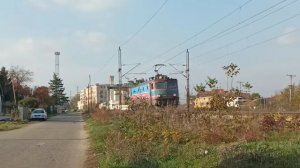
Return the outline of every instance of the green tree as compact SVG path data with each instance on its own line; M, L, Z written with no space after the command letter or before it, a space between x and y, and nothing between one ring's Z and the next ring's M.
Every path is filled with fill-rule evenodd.
M207 77L208 81L207 79L206 83L209 87L211 89L217 88L216 87L218 83L218 80L215 78L213 78Z
M250 89L254 88L253 87L249 82L247 82L243 84L243 86L247 91L248 92L250 93Z
M62 105L67 102L68 102L68 96L67 98L65 92L64 94L65 89L61 78L59 78L54 72L53 77L53 78L54 79L50 80L49 85L50 85L49 87L51 95L52 93L52 98L53 98L56 105Z
M231 91L233 88L233 77L237 75L239 73L240 69L240 68L237 67L239 66L233 63L232 63L227 66L223 66L223 70L224 70L226 75L231 78ZM228 85L228 82L227 83Z
M204 83L199 83L201 84L195 86L194 89L198 94L202 92L205 92L206 85L202 84Z
M11 81L10 82L8 72L5 67L2 67L0 73L0 94L2 97L4 102L7 101L13 101L13 93Z
M251 94L251 98L252 100L256 99L260 99L261 97L262 96L258 93L253 93Z
M24 98L25 99L19 101L19 105L24 107L33 108L37 108L38 106L38 100L35 98L31 97L28 97Z

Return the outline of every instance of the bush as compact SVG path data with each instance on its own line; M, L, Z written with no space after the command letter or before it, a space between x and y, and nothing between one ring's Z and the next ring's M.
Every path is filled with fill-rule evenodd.
M38 106L38 100L35 98L31 97L27 97L23 99L24 100L19 101L19 105L24 107L33 108L37 108Z

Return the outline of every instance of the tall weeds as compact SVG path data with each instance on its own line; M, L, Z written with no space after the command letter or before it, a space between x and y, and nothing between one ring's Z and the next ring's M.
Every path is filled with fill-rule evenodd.
M219 147L225 144L232 144L244 142L255 142L266 139L270 136L275 133L283 134L288 132L299 131L300 125L300 116L297 114L293 115L273 114L256 114L209 112L192 112L188 114L180 110L171 108L161 109L148 109L143 110L122 112L114 111L98 111L91 114L94 120L103 124L108 124L117 121L117 128L107 133L104 141L105 147L105 151L101 160L102 164L111 167L123 165L123 166L134 165L155 167L167 162L170 166L172 161L179 165L184 165L188 163L195 162L199 165L205 162L204 160L209 158L213 160L210 166L215 167L220 161L230 150L221 150L222 155L216 154L220 152ZM202 159L202 162L197 162Z

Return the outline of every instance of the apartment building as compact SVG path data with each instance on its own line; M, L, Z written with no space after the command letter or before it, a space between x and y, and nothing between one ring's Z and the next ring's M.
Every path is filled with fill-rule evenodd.
M88 104L90 108L98 108L100 104L108 104L109 102L109 86L111 85L105 84L95 84L97 85L92 85L80 91L80 101L78 101L78 109L81 110L88 108Z

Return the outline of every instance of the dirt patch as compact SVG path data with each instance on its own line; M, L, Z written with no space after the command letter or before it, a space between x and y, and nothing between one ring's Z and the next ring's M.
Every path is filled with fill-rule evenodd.
M84 164L84 168L96 168L98 163L97 162L97 156L93 149L89 148L87 152L87 158Z

